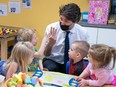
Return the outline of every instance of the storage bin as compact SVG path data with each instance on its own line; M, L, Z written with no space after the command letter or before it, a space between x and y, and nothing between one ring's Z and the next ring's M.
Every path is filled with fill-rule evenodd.
M82 12L82 22L87 22L88 20L88 12Z

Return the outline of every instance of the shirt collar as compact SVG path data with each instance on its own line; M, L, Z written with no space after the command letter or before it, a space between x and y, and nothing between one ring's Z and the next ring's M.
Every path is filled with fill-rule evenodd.
M75 23L73 27L70 31L70 33L75 33Z

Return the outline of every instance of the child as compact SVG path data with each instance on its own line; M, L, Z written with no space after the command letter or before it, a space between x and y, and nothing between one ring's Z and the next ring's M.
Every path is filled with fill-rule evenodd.
M34 29L30 29L26 28L25 29L21 29L18 31L17 40L20 41L29 41L35 46L37 43L37 38L36 33ZM35 72L38 68L42 70L43 70L42 59L40 58L34 58L32 62L29 66L29 69L27 69L31 72ZM37 52L37 49L34 47L35 52ZM38 55L41 56L42 56L42 54Z
M113 71L110 69L113 69L115 65L116 55L116 49L108 46L107 45L99 44L95 44L94 46L93 44L89 50L88 55L88 59L90 63L89 64L85 70L84 70L80 76L75 79L79 81L79 87L88 86L86 85L93 86L97 86L101 87L106 84L113 85L115 85L116 87L116 76L114 76ZM112 59L113 59L114 63L113 61L113 67L111 68L108 66ZM91 79L84 79L88 76L90 76Z
M89 45L86 41L74 41L72 44L70 49L69 50L69 54L68 52L70 60L69 73L70 74L79 76L82 72L86 66L83 59L84 58L86 57L90 46Z
M34 52L33 45L29 42L18 42L18 44L17 42L15 46L14 46L12 51L11 54L10 58L6 61L0 61L0 64L2 64L0 68L1 71L0 72L2 75L6 76L6 80L10 78L11 78L14 73L23 72L27 73L25 72L27 72L27 67L30 63L31 65L32 59L33 61Z

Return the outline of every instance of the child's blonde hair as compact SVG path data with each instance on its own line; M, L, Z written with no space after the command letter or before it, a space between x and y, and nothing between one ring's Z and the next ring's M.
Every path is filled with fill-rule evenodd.
M87 41L75 41L71 44L75 44L76 45L76 49L75 49L78 53L79 51L82 57L83 58L87 56L90 45L89 44Z
M112 57L113 59L113 64L112 69L113 69L115 65L116 55L116 49L112 47L110 47L104 44L95 44L91 46L89 52L88 52L92 57L94 59L100 63L99 66L99 68L104 67L108 65L109 65L109 62L110 64Z
M11 63L14 62L16 62L18 64L20 71L25 72L27 72L27 68L29 61L28 62L29 58L33 58L34 52L33 46L32 43L28 42L29 41L23 42L25 41L21 41L19 42L14 46L12 51L11 54L10 58L8 59L6 68L8 69L9 68Z
M17 36L17 40L20 41L31 41L34 34L35 33L36 33L35 29L25 28L23 28L19 30Z

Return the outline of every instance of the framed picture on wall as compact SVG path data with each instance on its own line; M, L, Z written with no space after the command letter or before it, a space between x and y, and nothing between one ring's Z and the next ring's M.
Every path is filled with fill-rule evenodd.
M109 9L110 0L90 0L89 7L88 21L88 23L93 24L107 24L108 19Z

